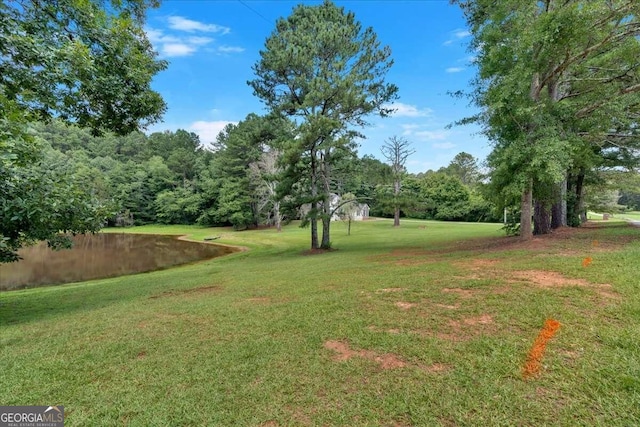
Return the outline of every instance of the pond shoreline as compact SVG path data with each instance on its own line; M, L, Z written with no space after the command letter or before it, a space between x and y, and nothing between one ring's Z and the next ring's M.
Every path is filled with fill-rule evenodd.
M0 292L40 287L54 286L84 281L104 279L160 270L197 263L247 250L249 248L218 243L198 241L186 237L189 235L169 235L138 233L120 233L116 232L74 236L74 248L57 251L52 251L43 241L33 246L21 249L20 255L24 258L16 263L0 264Z

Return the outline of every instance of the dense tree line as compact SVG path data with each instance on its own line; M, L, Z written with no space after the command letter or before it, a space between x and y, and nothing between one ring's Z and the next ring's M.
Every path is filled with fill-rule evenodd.
M578 225L586 219L588 193L585 189L624 171L636 171L640 162L640 141L637 121L640 116L640 2L624 0L547 0L535 2L524 0L454 0L464 11L472 36L471 47L479 70L470 99L482 109L479 114L462 122L473 121L481 123L494 148L488 159L491 188L495 203L519 207L521 236L527 240L533 234L545 234L564 225Z
M49 167L64 167L69 180L88 197L98 201L107 210L109 225L138 225L150 223L218 225L230 225L238 229L277 225L277 219L301 219L300 206L306 201L281 182L287 179L283 149L294 137L294 125L289 121L250 114L241 123L228 125L219 135L215 144L208 148L203 147L197 135L183 130L159 132L146 135L138 131L122 137L111 133L96 137L88 130L56 121L34 124L34 133L46 150ZM419 174L404 174L402 180L402 215L407 217L446 220L485 221L496 219L491 206L481 195L481 179L476 159L462 152L446 168ZM368 203L372 216L393 216L395 209L393 199L396 186L392 167L371 156L359 157L355 154L338 162L334 170L336 195L352 194L358 203Z

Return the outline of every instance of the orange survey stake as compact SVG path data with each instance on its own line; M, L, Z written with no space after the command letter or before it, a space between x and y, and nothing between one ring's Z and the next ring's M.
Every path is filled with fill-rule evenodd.
M543 355L548 341L552 338L560 327L560 322L552 319L546 319L544 326L537 337L531 349L528 354L526 362L523 368L523 378L527 379L539 372Z

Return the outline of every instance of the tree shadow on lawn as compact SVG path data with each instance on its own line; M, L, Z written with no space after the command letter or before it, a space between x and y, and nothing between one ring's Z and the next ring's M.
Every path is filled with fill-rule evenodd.
M580 227L574 228L566 227L558 229L547 235L535 236L531 240L524 241L517 237L509 236L472 238L450 242L444 242L436 243L427 247L408 247L393 249L389 252L368 256L369 260L374 262L389 263L400 265L410 265L441 261L445 258L451 256L458 258L464 258L491 253L515 251L525 251L535 253L541 253L558 252L562 255L579 255L588 250L592 252L603 252L620 249L625 245L640 238L640 233L636 236L629 230L636 231L627 223L593 223L589 222ZM600 237L603 239L594 240Z
M0 293L0 325L14 325L50 319L67 315L77 312L98 310L114 305L140 300L141 304L152 304L157 298L179 295L196 295L204 292L221 291L222 287L205 282L189 287L176 286L179 282L172 280L168 284L163 284L163 280L153 275L165 275L166 270L108 279L103 279L75 284L71 284L4 292Z

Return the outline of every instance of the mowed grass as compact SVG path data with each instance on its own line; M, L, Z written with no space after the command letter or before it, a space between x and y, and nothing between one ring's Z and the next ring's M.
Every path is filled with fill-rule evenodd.
M629 211L631 212L627 212L617 215L617 216L635 221L640 221L640 211Z
M499 225L405 221L395 230L387 220L353 223L351 237L340 222L332 226L333 252L306 256L309 230L290 225L280 233L270 230L240 232L192 227L139 227L127 231L187 235L195 240L220 235L219 242L249 248L226 257L147 274L0 294L0 402L4 405L64 405L67 426L279 426L302 425L342 426L565 425L640 425L640 229L615 222L555 233L524 244L501 235ZM562 326L547 344L538 375L525 380L521 374L527 355L546 319L556 319Z

